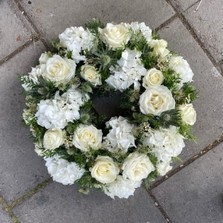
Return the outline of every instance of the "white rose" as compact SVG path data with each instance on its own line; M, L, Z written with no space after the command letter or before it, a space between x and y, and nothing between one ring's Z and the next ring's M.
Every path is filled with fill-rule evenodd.
M134 152L128 156L124 162L122 167L123 173L123 177L135 181L140 181L148 176L151 172L155 170L154 166L153 165L147 155L138 153L139 152Z
M143 80L143 87L148 88L148 87L157 86L161 85L164 79L164 77L161 71L156 69L157 68L154 68L150 69L144 77Z
M126 28L123 24L115 25L111 24L113 23L107 23L106 27L103 29L99 29L99 32L103 41L108 44L109 47L114 49L117 48L123 47L129 41L130 37L130 33L128 28Z
M171 164L168 162L161 162L156 166L157 168L157 170L160 176L162 176L166 175L166 173L170 171L173 167L169 165Z
M181 81L180 87L184 84L182 83L191 82L194 75L190 67L190 66L187 61L180 56L172 56L169 62L169 67L173 70L180 75Z
M57 85L62 84L60 83L64 84L68 83L74 76L75 74L76 64L73 60L65 58L63 58L58 55L54 55L54 56L48 59L46 63L46 69L44 73L42 74L44 78L53 82Z
M85 80L90 82L92 85L97 86L95 85L100 85L102 84L101 80L101 76L97 71L95 67L90 65L83 65L81 68L81 77L85 79Z
M175 107L175 101L170 90L166 87L161 85L162 86L158 86L147 89L140 97L140 102L139 100L140 107L140 111L144 114L149 114L160 115L162 112L176 108Z
M102 138L102 132L103 131L99 130L92 125L86 126L88 125L80 125L76 130L73 137L73 145L79 149L84 152L86 152L90 149L98 150L101 146Z
M98 156L95 161L96 161L94 165L91 170L91 176L97 180L98 181L104 184L112 183L116 179L118 174L119 174L119 169L112 159L110 157L106 156Z
M185 122L185 123L190 125L194 125L194 124L196 121L196 112L192 104L191 103L189 104L184 104L179 106L179 108L183 122Z
M165 40L161 39L159 40L151 40L149 44L150 44L150 45L153 49L156 56L165 57L169 54L169 50L167 48L167 42Z
M43 138L43 145L45 149L53 150L57 148L63 144L64 143L64 139L63 132L61 129L50 129L46 131Z

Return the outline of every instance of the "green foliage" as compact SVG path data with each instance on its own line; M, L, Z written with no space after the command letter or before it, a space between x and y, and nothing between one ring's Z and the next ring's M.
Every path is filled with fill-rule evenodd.
M177 90L177 86L180 82L180 78L178 74L172 70L171 69L167 69L162 72L164 76L164 78L163 85L167 87L171 90Z
M157 170L156 170L152 172L151 172L147 178L143 180L143 184L147 190L149 187L150 187L152 182L159 176Z
M103 29L105 26L105 24L99 19L94 19L90 21L88 21L85 25L85 27L91 31L89 32L95 33L93 34L98 34L98 28L99 28Z
M198 95L198 92L192 84L188 83L184 83L183 87L180 90L177 95L176 99L177 103L181 104L190 103L196 99Z
M39 102L40 100L44 100L50 98L52 98L58 90L55 86L54 83L48 80L47 80L40 76L38 79L38 83L36 83L31 79L27 76L22 76L21 79L22 84L24 84L28 89L26 92L27 95L29 95L30 102Z
M164 127L162 128L167 128L172 125L175 126L179 126L179 124L181 120L179 113L176 109L171 109L173 110L169 110L162 113L161 114L159 118L160 126Z
M183 123L180 124L179 133L182 135L187 139L195 141L196 139L196 138L193 133L192 130L191 126Z

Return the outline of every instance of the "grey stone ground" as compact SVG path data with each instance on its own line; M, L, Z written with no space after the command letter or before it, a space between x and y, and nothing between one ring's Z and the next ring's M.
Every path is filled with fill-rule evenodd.
M0 223L18 222L23 223L66 223L70 222L79 223L163 223L167 222L182 223L223 223L223 103L222 99L223 93L223 4L222 0L115 0L111 1L99 0L20 0L0 0L0 7L0 155ZM98 17L107 22L111 21L118 22L143 21L158 31L161 36L169 42L169 47L185 57L189 62L195 74L194 82L200 93L195 105L198 115L195 132L198 138L197 144L188 143L181 157L184 162L176 165L174 170L164 177L155 182L148 191L142 188L137 190L134 197L124 200L117 199L114 201L101 193L94 191L88 196L78 193L75 186L64 186L50 181L42 160L34 153L32 141L29 137L29 130L21 123L21 115L24 104L24 99L17 75L28 72L37 62L39 54L48 48L49 42L68 26L82 25L93 17Z

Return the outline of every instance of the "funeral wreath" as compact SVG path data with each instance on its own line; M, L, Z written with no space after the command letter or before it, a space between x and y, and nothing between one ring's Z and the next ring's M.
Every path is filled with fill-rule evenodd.
M105 24L96 19L89 22L83 27L70 27L60 34L58 40L53 42L53 47L51 51L42 53L39 59L39 64L26 75L21 76L21 82L26 94L26 106L23 113L23 119L30 128L34 141L36 153L44 159L49 173L54 181L67 185L78 183L81 191L86 192L93 188L99 188L110 197L128 198L143 183L147 185L159 176L163 176L172 169L171 163L179 156L185 146L184 139L194 140L191 128L196 120L196 112L192 103L197 96L197 91L191 83L194 75L187 61L182 57L168 50L166 41L160 38L144 23L133 22L116 24L112 23ZM117 93L120 95L120 114L110 117L99 112L94 103L95 99L107 98L105 105L110 103L110 98Z

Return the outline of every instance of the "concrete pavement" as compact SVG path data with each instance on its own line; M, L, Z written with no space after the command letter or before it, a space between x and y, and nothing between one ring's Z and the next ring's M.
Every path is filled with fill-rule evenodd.
M163 223L167 222L180 223L223 223L223 103L222 99L223 93L223 19L223 7L222 0L211 1L207 0L114 0L110 1L100 0L68 0L64 1L56 0L0 0L0 7L0 118L0 223L52 223L97 223ZM199 97L194 105L197 111L197 122L193 129L198 139L196 143L188 143L181 156L183 163L179 163L168 175L155 182L148 191L143 188L136 190L135 196L125 200L112 200L103 194L93 190L88 196L78 193L75 186L65 186L51 181L42 160L34 152L34 147L27 128L23 124L21 120L22 110L24 106L24 98L17 74L23 74L29 72L32 66L36 65L40 54L49 47L50 40L57 37L66 27L83 25L86 21L96 17L100 18L106 22L112 21L117 22L143 21L152 28L157 30L161 37L167 40L170 48L186 58L190 64L195 74L194 83L199 91Z

